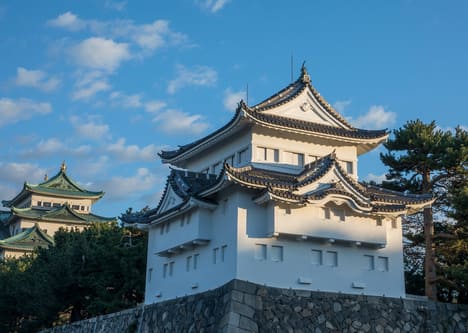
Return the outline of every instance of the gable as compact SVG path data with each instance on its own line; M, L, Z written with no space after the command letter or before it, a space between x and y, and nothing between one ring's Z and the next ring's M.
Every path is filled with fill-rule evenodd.
M307 86L299 95L283 104L281 104L269 109L263 110L260 112L267 114L306 121L323 125L344 128L350 128L338 119L334 117L327 111L323 107L312 94L311 90Z
M178 195L176 193L173 189L169 184L165 192L158 209L157 214L160 214L165 212L181 204L184 200Z

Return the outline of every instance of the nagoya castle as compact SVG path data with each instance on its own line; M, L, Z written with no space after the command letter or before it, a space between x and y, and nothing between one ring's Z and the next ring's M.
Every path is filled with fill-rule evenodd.
M47 247L54 244L53 235L60 228L76 228L81 229L93 222L107 222L116 221L116 218L103 217L92 213L92 205L105 195L102 191L96 192L90 191L83 188L70 178L66 171L66 164L62 163L59 172L50 179L46 176L44 182L37 184L24 183L22 190L12 199L7 201L2 201L4 207L8 207L10 211L0 211L0 258L7 257L17 257L31 252L38 247Z
M352 126L315 89L306 68L302 67L301 73L297 80L258 104L250 106L241 100L232 119L211 134L173 150L160 152L161 161L172 166L158 206L145 212L123 215L122 221L148 231L149 235L145 304L153 303L214 289L236 279L273 287L399 297L405 297L402 242L402 216L416 212L431 204L434 199L429 195L405 194L358 182L358 157L380 146L389 136L388 131L359 129Z

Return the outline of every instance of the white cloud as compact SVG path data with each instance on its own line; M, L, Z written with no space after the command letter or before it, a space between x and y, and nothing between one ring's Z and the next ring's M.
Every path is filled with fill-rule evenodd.
M108 170L109 162L109 157L104 155L100 155L97 160L93 161L92 160L80 161L80 166L78 166L78 170L81 176L83 177L83 176L87 178L95 178L96 175L106 171L107 168Z
M76 31L84 29L86 27L86 23L85 21L80 19L75 15L69 11L67 12L62 14L57 17L57 18L47 21L47 24L51 26L56 27L63 28L72 31Z
M115 91L111 93L109 97L111 101L114 106L118 106L124 108L138 108L143 106L141 105L143 105L141 101L142 95L140 94L127 95L119 91Z
M192 68L187 68L182 65L177 65L177 77L170 81L167 89L168 93L173 94L178 90L186 86L212 86L216 83L217 79L217 72L213 69L207 66L195 66Z
M22 182L27 181L32 183L41 181L46 173L46 170L39 167L35 164L27 163L18 163L12 162L10 163L0 163L0 179L5 181L21 183Z
M152 174L147 168L139 168L134 176L126 177L119 176L113 177L105 181L101 182L101 187L106 193L106 199L115 200L123 199L128 200L131 196L139 194L144 191L152 188L157 183L157 179L156 175Z
M152 101L146 102L144 106L145 106L145 110L150 113L154 113L158 112L166 106L166 103L161 101L153 100Z
M117 11L121 11L125 10L127 3L127 1L106 1L105 4L106 7L110 9L116 10Z
M159 129L169 134L173 134L188 133L196 135L202 133L209 127L208 123L202 121L202 116L197 114L195 115L191 115L187 113L176 110L168 110L158 114L154 119L153 117L153 122L159 123L158 124Z
M355 120L351 120L354 126L359 128L372 129L379 129L391 127L396 121L396 113L391 111L385 111L384 107L380 105L374 105L369 108L369 110L366 114L359 117Z
M244 101L246 98L246 92L244 91L233 91L229 88L225 90L224 94L224 98L223 102L226 109L230 111L235 111L239 102L243 99Z
M89 71L91 72L79 73L77 75L78 77L75 83L74 91L71 96L73 100L87 100L91 98L98 93L109 90L111 87L108 81L106 76L103 72L99 71Z
M52 112L52 108L49 103L41 102L36 102L28 99L22 98L18 99L0 98L0 126L2 126L10 123L14 123L23 120L29 119L36 115L44 115Z
M187 35L171 30L169 26L169 21L165 20L156 20L151 23L138 25L131 20L112 20L108 21L88 20L81 19L71 12L67 12L48 22L48 24L52 26L66 29L71 31L86 30L96 35L103 36L111 39L114 38L125 39L135 44L147 53L153 51L158 48L169 45L180 45L187 44ZM118 10L123 10L125 6L126 2L113 2L107 1L106 6Z
M87 145L82 145L77 147L73 147L56 138L50 138L48 139L43 139L38 142L35 147L31 149L23 151L20 155L30 158L42 158L46 156L60 155L63 156L69 155L72 156L82 156L89 155L92 150L91 146Z
M374 173L369 173L365 178L364 176L364 180L370 182L370 181L374 181L375 183L380 184L384 181L386 180L386 178L385 174L378 175L372 174Z
M79 118L74 116L69 119L75 129L76 133L81 137L88 139L95 140L99 140L109 135L109 126L106 124L98 124L92 121L84 122Z
M48 78L48 74L46 72L39 70L28 70L22 67L17 67L17 75L14 81L16 85L36 88L46 92L52 91L56 89L60 83L60 79L53 77Z
M159 147L153 144L148 145L144 147L140 147L136 145L126 145L126 140L123 138L121 138L116 142L109 145L105 148L106 152L113 155L117 159L123 161L129 162L140 161L154 161L157 156L157 152L161 151Z
M76 63L82 66L94 69L105 70L111 72L118 68L122 62L131 58L128 44L115 42L111 39L107 39L99 37L92 37L84 40L70 49L70 55L72 56Z
M230 0L196 0L196 3L202 8L212 13L215 13L222 9L224 6L230 2Z
M344 100L342 101L338 101L333 104L334 109L343 116L343 112L344 114L346 108L350 106L352 102L351 100Z

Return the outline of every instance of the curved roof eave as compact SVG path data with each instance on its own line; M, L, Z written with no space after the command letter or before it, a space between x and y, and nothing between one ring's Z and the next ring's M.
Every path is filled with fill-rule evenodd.
M231 120L223 126L217 130L200 139L188 144L179 147L179 149L171 151L162 151L158 153L163 163L169 163L173 164L180 160L188 157L202 146L210 146L218 141L218 140L231 131L237 126L243 117L243 111L241 107L243 102L242 100L236 110L235 114Z

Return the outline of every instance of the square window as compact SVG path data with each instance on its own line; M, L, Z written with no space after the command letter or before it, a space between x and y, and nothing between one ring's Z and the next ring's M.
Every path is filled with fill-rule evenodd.
M283 261L283 246L279 246L273 245L271 248L271 260L276 262L280 262Z
M374 256L372 255L364 255L364 259L365 265L364 267L368 270L374 270Z
M216 264L217 263L219 248L214 248L213 251L213 264Z
M255 259L260 260L266 260L267 256L267 246L264 244L255 244Z
M221 248L221 262L225 262L226 256L227 245L223 245Z
M148 270L148 282L151 282L152 277L152 273L153 269L151 268L149 269Z
M169 276L173 276L174 270L174 262L170 262L169 265Z
M42 201L38 201L37 204L37 206L42 206Z
M80 206L78 205L72 205L72 209L77 210L79 210Z
M43 202L43 206L46 207L51 207L51 202Z
M345 163L346 165L346 172L349 174L353 174L353 162L346 161Z
M324 207L326 208L323 208L323 212L324 218L329 220L330 218L331 220L331 216L330 209L328 207Z
M186 271L189 272L192 264L192 256L188 256L186 259Z
M322 265L323 263L322 250L320 250L312 249L311 254L311 263L314 265Z
M383 224L383 219L381 218L377 218L376 221L376 226L382 226Z
M395 229L399 226L398 225L396 220L392 220L391 224L393 229Z
M335 251L326 251L325 264L328 266L333 267L337 267L338 265L338 253Z
M389 266L388 257L384 257L380 256L377 259L377 270L384 272L385 272L389 270Z

